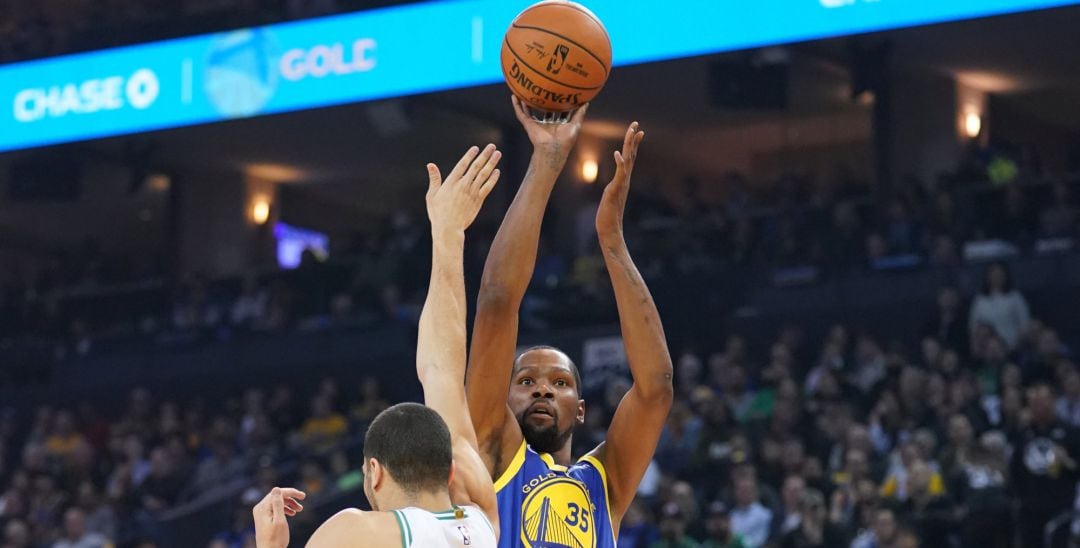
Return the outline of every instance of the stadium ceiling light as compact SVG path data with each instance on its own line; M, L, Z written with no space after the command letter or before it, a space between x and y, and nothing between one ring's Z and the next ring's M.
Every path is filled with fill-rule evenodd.
M974 139L978 137L982 128L982 120L980 115L977 112L971 111L966 114L964 122L965 133L967 137Z
M586 157L581 164L581 178L584 183L591 184L597 180L599 167L597 161L591 157Z

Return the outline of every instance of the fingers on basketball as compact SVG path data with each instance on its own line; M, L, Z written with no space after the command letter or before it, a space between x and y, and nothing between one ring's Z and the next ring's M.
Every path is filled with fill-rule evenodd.
M532 119L524 102L515 95L511 95L512 106L516 117L523 124L527 124L532 122Z
M589 107L590 103L586 103L579 108L575 111L571 118L571 123L575 125L580 126L583 122Z

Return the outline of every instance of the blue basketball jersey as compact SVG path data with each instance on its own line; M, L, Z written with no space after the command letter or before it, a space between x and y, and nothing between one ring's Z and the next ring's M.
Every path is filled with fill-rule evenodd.
M586 456L568 468L557 465L549 454L535 452L523 442L510 465L495 483L501 531L499 542L500 548L616 548L616 542L609 512L606 473L602 463L594 457Z

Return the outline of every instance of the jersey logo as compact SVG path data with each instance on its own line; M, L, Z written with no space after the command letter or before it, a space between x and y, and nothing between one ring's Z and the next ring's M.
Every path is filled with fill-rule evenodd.
M593 519L594 509L584 484L568 477L558 477L545 480L529 493L522 506L522 517L521 540L525 548L595 548L597 543Z
M468 527L464 525L458 525L457 528L459 532L462 536L462 544L466 546L471 545L471 538Z

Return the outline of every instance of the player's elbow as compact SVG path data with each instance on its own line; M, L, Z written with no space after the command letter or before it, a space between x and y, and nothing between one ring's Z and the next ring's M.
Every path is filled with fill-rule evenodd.
M670 408L674 399L674 390L671 372L666 372L644 382L639 382L635 381L634 389L642 400L652 406L656 406L666 408Z

